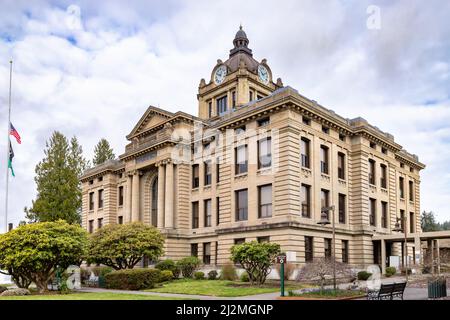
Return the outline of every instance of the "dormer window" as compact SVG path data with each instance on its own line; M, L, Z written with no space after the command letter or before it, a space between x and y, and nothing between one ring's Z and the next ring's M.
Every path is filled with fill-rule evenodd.
M227 111L227 97L226 95L222 97L217 99L216 101L217 109L217 114L220 116L224 115Z

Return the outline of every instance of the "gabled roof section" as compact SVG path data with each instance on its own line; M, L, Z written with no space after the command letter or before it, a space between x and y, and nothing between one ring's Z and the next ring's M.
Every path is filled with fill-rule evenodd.
M174 115L173 113L153 106L149 106L145 113L143 115L130 133L131 134L128 134L126 138L130 140L141 131L145 128L145 127L155 115L163 119L160 121L171 119Z

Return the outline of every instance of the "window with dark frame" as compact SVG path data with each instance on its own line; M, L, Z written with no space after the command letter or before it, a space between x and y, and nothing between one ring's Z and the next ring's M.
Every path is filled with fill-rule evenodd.
M271 167L272 164L271 159L272 161L271 148L271 137L267 137L267 138L262 139L257 142L258 146L258 169L266 168Z
M375 161L373 159L369 159L369 184L374 185L376 184L375 179L376 179L375 174Z
M369 222L371 226L376 226L376 199L369 198Z
M122 186L120 186L118 190L119 195L118 196L118 204L119 206L123 206L124 200L124 192L123 194L124 187Z
M208 117L211 118L212 116L212 104L211 100L208 104Z
M203 243L203 262L205 265L209 265L211 262L211 243Z
M326 134L329 134L330 129L328 128L330 127L322 126L322 132Z
M211 161L205 161L204 164L204 185L207 186L211 185L212 183L212 165Z
M269 185L259 186L258 189L259 214L259 218L264 218L271 217L272 215L272 186L271 184Z
M207 199L209 200L204 200L204 227L211 227L212 225L212 203L211 199Z
M195 164L193 165L192 166L192 188L194 188L194 189L199 187L199 164Z
M238 239L234 239L234 244L237 245L245 243L245 238L236 238Z
M248 189L245 189L241 190L235 191L236 207L236 213L235 218L236 216L236 221L243 221L248 219Z
M258 120L257 122L259 127L263 127L269 125L270 123L270 117L266 117L268 118L263 118Z
M90 211L94 210L94 192L90 192L89 195L89 209Z
M302 217L309 218L311 217L311 186L302 183L301 188L301 213Z
M198 257L198 244L191 244L191 256L196 257Z
M305 236L305 262L312 262L314 258L314 250L313 241L313 237L307 236Z
M346 136L343 134L339 134L339 140L345 142L346 140Z
M338 197L338 212L339 218L338 216L339 223L344 224L346 223L346 195L344 194L339 194Z
M345 154L340 152L338 152L338 178L344 180L345 180Z
M118 219L118 224L123 224L123 216L119 216Z
M257 237L257 242L260 243L269 243L270 241L270 237L268 236L264 236L260 237Z
M382 164L380 166L381 170L381 174L380 181L381 188L387 189L387 169L386 165Z
M302 123L309 126L311 125L311 119L308 118L303 116L302 119Z
M413 181L409 181L409 201L414 201L414 186Z
M326 258L331 258L332 246L332 239L326 238L324 240L324 253Z
M402 230L405 231L405 211L401 209L400 211L401 227Z
M372 142L370 142L370 148L375 149L376 149L376 143Z
M235 108L236 106L236 93L234 90L232 93L232 107Z
M249 100L250 102L253 101L253 92L251 91L249 91Z
M196 229L199 228L199 203L197 200L196 202L192 202L192 229Z
M216 100L217 111L217 115L221 116L225 114L227 111L227 96L224 96L217 99Z
M403 199L405 198L404 193L404 179L403 177L399 177L399 184L400 198Z
M220 198L218 197L216 197L216 225L219 225L220 223Z
M216 183L219 183L220 181L220 162L218 157L216 160Z
M329 154L328 156L329 151L328 147L321 145L320 148L320 161L321 173L326 174L330 173L329 172L329 159L328 161L329 156Z
M97 220L98 224L98 229L101 229L103 225L103 218L98 218L98 222Z
M386 148L382 147L382 149L381 149L383 154L388 154L388 152Z
M383 201L381 203L382 214L381 218L382 228L387 228L388 226L388 203Z
M301 163L302 167L309 168L310 168L310 140L304 137L302 137L301 140Z
M414 233L415 231L415 216L414 212L410 212L410 233Z
M329 191L324 189L321 189L321 210L323 210L325 208L329 207ZM329 217L329 211L326 211L325 213L328 221L329 219L330 221Z
M89 233L93 233L94 231L94 220L89 220Z
M342 262L344 263L348 263L349 261L349 244L348 240L342 240Z
M247 145L241 145L243 146L236 147L235 150L235 157L236 161L235 168L235 175L247 173L248 169Z
M104 190L102 189L101 188L98 192L98 208L103 208L103 198L104 200L103 196Z

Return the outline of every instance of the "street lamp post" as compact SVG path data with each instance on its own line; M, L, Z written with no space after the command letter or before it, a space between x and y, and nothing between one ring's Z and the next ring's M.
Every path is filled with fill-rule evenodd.
M330 224L327 214L330 211L332 211L332 249L333 271L333 284L334 292L336 293L336 261L335 246L336 248L335 239L335 206L333 205L331 206L322 208L321 213L321 220L317 223L323 226Z
M406 216L404 216L399 218L397 217L395 226L393 230L393 231L400 232L404 231L404 258L403 256L404 261L405 273L406 281L408 281L408 256L407 237ZM403 228L399 223L399 221L401 221L403 226Z

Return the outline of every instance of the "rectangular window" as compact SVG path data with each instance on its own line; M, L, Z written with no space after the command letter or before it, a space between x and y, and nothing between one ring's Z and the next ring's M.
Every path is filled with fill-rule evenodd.
M339 140L343 141L344 143L346 140L346 136L343 134L339 134Z
M192 229L195 229L199 227L199 203L197 202L193 202L192 205Z
M268 117L266 118L264 118L257 121L259 122L257 122L259 127L263 127L269 125L270 123L270 118Z
M381 174L380 181L381 188L387 189L387 169L386 165L382 164L380 166L381 170Z
M198 244L191 244L191 256L196 257L198 257Z
M94 220L89 220L89 233L93 233L94 229Z
M405 198L404 193L404 179L403 177L399 177L399 184L400 198L403 199Z
M321 173L326 174L330 173L329 172L328 149L329 151L328 147L324 146L321 146L320 149L320 157L321 169Z
M322 132L326 134L329 134L329 128L325 126L322 126Z
M215 265L219 264L218 263L218 249L219 251L218 245L218 241L216 241L215 244L215 258L214 262L215 260Z
M208 105L208 115L210 119L212 116L212 102L210 101Z
M370 142L370 148L375 149L376 149L376 143Z
M382 153L384 154L388 154L388 152L386 148L382 147Z
M209 199L204 201L204 227L211 227L212 223L212 203L211 199Z
M220 181L220 167L219 158L217 158L216 161L216 183L219 183Z
M323 210L325 208L329 207L329 191L324 189L322 189L321 192L321 210ZM329 211L326 211L326 216L329 221Z
M264 168L271 167L271 137L267 137L258 141L258 169Z
M209 265L211 262L211 243L203 243L203 262L205 265Z
M410 212L410 218L409 216L410 220L410 233L414 233L415 231L415 214L412 212Z
M272 185L266 185L264 186L259 186L258 189L259 211L259 218L264 218L273 216L272 215Z
M94 210L94 192L90 192L92 193L89 193L89 209L90 211Z
M236 93L234 90L232 93L232 107L235 108L236 106Z
M404 232L405 230L405 212L404 210L400 210L401 227L401 228Z
M123 206L124 200L124 192L123 194L124 187L122 186L120 186L118 190L119 195L118 196L118 204L119 206Z
M331 258L332 246L332 240L327 238L325 238L324 241L324 249L325 257L327 258Z
M338 178L344 180L345 180L345 154L340 152L338 154Z
M301 187L301 211L302 217L309 218L311 217L311 196L310 192L311 188L309 185L302 184Z
M103 218L98 218L98 229L101 229L103 225Z
M369 200L369 221L371 226L375 226L376 224L376 200L371 198Z
M98 180L98 182L102 182L103 181L103 177L99 177Z
M98 191L98 208L103 208L103 189L102 189Z
M311 125L311 120L308 118L303 116L302 119L302 123L309 126Z
M344 263L348 263L349 259L349 247L348 249L349 244L348 240L342 240L342 262Z
M309 140L305 138L301 138L301 163L302 167L309 168L310 168L310 140Z
M225 114L227 111L227 96L223 96L223 97L217 99L216 101L217 111L217 115L221 116Z
M237 245L245 243L245 238L237 238L239 239L234 239L234 244Z
M269 243L270 241L270 237L268 236L265 236L261 237L257 237L257 242L260 243Z
M375 161L371 159L369 159L369 184L374 185L375 185Z
M216 225L219 225L220 223L220 198L218 197L216 197Z
M118 219L118 224L123 224L123 216L119 216Z
M414 201L414 186L413 181L409 181L409 201Z
M339 194L338 197L339 198L338 201L339 209L338 207L339 213L339 223L345 224L346 222L346 195L342 194Z
M383 201L381 202L382 216L381 218L382 228L387 228L388 226L388 203Z
M212 181L212 166L211 161L208 161L204 162L204 185L206 186L211 185Z
M247 189L243 189L245 190L240 190L235 192L236 198L235 196L236 202L236 221L243 221L248 219L248 193Z
M192 188L198 188L199 186L199 166L198 164L194 164L193 166L192 164Z
M247 173L248 169L248 168L247 145L243 145L236 148L235 149L235 160L236 158L235 173L236 175L240 174Z
M253 92L251 91L249 91L249 100L250 102L253 101Z
M314 257L313 238L314 237L305 236L305 262L312 262Z

